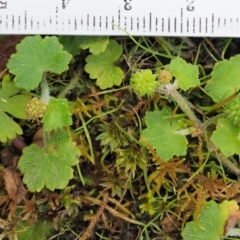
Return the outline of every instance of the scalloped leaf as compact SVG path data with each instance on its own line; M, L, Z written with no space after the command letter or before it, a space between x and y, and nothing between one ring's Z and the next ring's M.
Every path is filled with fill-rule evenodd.
M48 36L43 39L38 35L34 36L30 36L26 37L16 46L17 52L16 54L12 54L10 59L7 65L9 72L15 75L15 82L17 87L25 89L29 91L37 88L42 78L44 72L48 71L54 73L60 74L68 69L68 65L72 57L67 51L63 51L63 47L59 42L57 37L48 37Z
M239 127L233 124L231 120L220 118L217 123L216 129L213 133L211 137L211 141L215 144L216 148L217 146L225 156L228 157L234 154L240 154L240 131Z
M49 189L53 191L55 189L62 189L66 187L69 181L73 176L73 171L72 166L78 163L78 156L80 156L80 152L71 139L70 131L58 130L51 135L49 142L46 144L45 148L41 148L34 144L24 148L23 153L18 163L18 166L22 173L24 174L23 181L31 192L40 191L46 186Z
M205 89L216 103L223 100L236 92L240 89L240 80L239 82L240 76L239 68L240 64L240 55L235 55L237 56L232 57L228 60L224 60L220 62L216 63L211 74L212 77L205 87Z
M192 221L187 223L182 233L183 239L186 240L219 240L224 234L224 227L227 220L228 219L231 212L239 208L235 200L229 201L226 200L220 204L215 203L217 202L211 201L206 203L200 215L199 221L197 222Z
M110 40L108 45L104 52L99 53L101 54L95 55L89 55L86 59L87 64L85 66L85 71L90 74L90 78L93 79L97 79L97 85L102 89L110 88L111 87L115 85L119 86L121 83L124 76L123 71L117 66L115 66L115 61L117 61L121 55L122 53L122 49L121 45L117 44L117 42L113 40Z
M100 53L105 51L106 48L109 43L109 37L105 36L82 36L84 37L80 37L79 42L79 47L84 50L89 48L89 51L94 55L96 55Z
M47 109L42 120L42 123L44 123L44 127L45 131L49 131L60 128L69 126L72 124L72 120L71 116L70 107L67 99L57 99L52 97L51 99L50 97L49 103L47 107Z
M198 78L198 67L197 65L193 65L189 63L188 63L183 59L179 57L177 57L172 60L171 60L170 64L165 66L165 68L170 71L171 71L172 75L175 77L179 87L183 90L187 90L190 88L198 86L200 83L199 79Z
M18 135L22 134L22 130L20 126L9 117L6 113L8 113L17 118L22 119L27 119L27 115L25 111L25 106L30 97L29 95L23 94L16 94L20 91L19 90L11 80L9 75L5 75L2 82L2 89L0 89L0 120L1 118L0 125L0 141L5 143L9 139L13 139Z
M83 37L79 36L74 36L60 35L62 36L58 36L59 42L63 45L64 49L65 50L70 53L70 54L74 56L79 54L81 53L81 49L79 47L79 43L81 42L81 38Z
M149 143L156 151L159 157L166 161L170 160L174 155L179 156L186 154L187 146L188 141L187 141L186 137L182 135L177 133L178 130L182 128L182 124L181 120L180 120L175 117L171 122L172 111L166 108L160 111L146 112L146 121L147 129L144 129L142 133L141 139L145 142Z

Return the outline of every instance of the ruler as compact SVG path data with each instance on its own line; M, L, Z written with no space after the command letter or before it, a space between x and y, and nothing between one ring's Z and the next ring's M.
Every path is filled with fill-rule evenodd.
M123 35L130 34L134 36L183 36L240 37L239 4L239 0L0 0L0 34L24 34L28 35L33 34L56 35Z

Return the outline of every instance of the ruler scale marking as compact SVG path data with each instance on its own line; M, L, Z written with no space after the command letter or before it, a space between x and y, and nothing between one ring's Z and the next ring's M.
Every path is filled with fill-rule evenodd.
M0 34L60 34L67 35L126 35L118 27L122 28L132 35L177 36L210 36L215 37L219 36L226 37L240 37L240 32L238 6L239 0L229 0L228 2L221 0L207 0L148 0L148 2L141 0L104 0L104 3L97 0L43 0L39 1L21 0L6 0L0 2ZM225 10L228 6L228 11Z

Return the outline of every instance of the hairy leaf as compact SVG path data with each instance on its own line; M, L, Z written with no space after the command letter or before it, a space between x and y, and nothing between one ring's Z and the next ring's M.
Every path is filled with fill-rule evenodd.
M74 56L80 54L81 50L79 47L79 43L81 42L81 38L83 37L79 36L72 36L60 35L62 36L58 36L59 42L63 45L64 49L65 50Z
M23 181L31 192L38 192L42 190L44 186L53 191L55 189L62 189L67 186L68 182L73 176L73 169L70 167L78 163L78 157L80 154L79 150L71 140L71 135L69 131L58 130L53 133L50 139L45 148L41 148L33 144L28 147L24 148L23 153L19 161L18 166L24 175Z
M170 63L170 64L165 66L165 68L169 70L173 75L175 77L178 84L181 89L186 91L187 90L190 88L195 87L200 84L198 77L198 67L197 65L193 65L188 63L183 59L179 57L175 57Z
M9 72L15 75L15 82L17 87L26 89L30 91L36 88L39 84L42 78L44 72L48 71L54 73L60 74L68 69L68 65L72 57L70 54L63 50L63 46L59 43L58 38L54 36L50 37L46 37L43 39L38 35L34 36L29 36L24 38L21 43L16 46L17 52L16 54L12 54L10 59L7 65Z
M16 232L17 238L15 239L22 240L41 240L46 239L46 236L49 236L52 226L51 222L39 220L39 221L34 224L30 224L22 221L18 222L16 230L17 230L17 234Z
M233 124L230 120L226 119L220 118L217 123L217 126L211 137L212 142L214 143L216 147L218 147L221 151L226 157L230 156L234 154L240 154L240 131L239 127Z
M94 55L96 55L100 53L105 51L106 48L109 43L109 37L105 36L82 36L84 37L80 37L79 42L79 47L84 50L88 48L89 48L89 51Z
M0 140L1 142L5 142L9 139L11 139L15 138L18 134L22 134L22 130L20 126L9 117L6 113L8 113L17 118L23 119L27 119L27 115L25 111L25 106L30 96L25 94L16 94L20 91L19 90L10 79L9 75L5 75L2 82L2 89L0 89Z
M44 124L44 129L47 131L51 131L51 130L69 126L73 123L72 122L70 110L67 99L62 99L50 98L49 104L48 104L46 112L42 120L42 121Z
M184 240L219 240L224 234L224 227L227 220L231 212L238 208L236 201L225 201L219 205L215 202L213 201L209 201L211 202L207 202L202 211L198 222L194 222L192 221L186 224L186 226L183 231L182 234Z
M147 129L144 129L141 136L143 140L151 145L155 149L157 153L163 160L167 161L171 159L174 155L179 156L186 154L187 144L188 143L186 137L176 132L177 130L181 129L182 124L180 120L175 118L171 121L172 111L166 108L164 110L151 112L146 112L146 121Z
M86 59L87 64L85 66L85 71L90 74L90 78L93 79L97 79L97 85L102 89L110 88L111 87L115 85L120 85L124 76L123 72L119 67L114 64L117 59L121 56L122 52L122 46L118 45L116 41L112 40L110 40L108 45L104 52L99 53L101 54L95 55L89 55Z
M211 74L212 78L211 79L207 84L205 88L205 89L211 96L215 102L219 102L219 101L223 100L236 92L240 89L240 80L239 82L240 76L239 68L240 62L240 55L236 55L228 60L224 60L220 62L216 63Z

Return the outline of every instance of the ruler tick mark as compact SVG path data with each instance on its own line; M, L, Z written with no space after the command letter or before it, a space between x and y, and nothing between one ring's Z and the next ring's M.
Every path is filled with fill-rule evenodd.
M177 30L177 20L175 16L174 21L174 31L176 34Z
M155 31L158 32L158 18L156 18L155 25Z
M87 30L89 30L89 14L87 14Z
M200 17L199 22L199 33L201 33L202 29L202 21Z
M171 22L170 23L170 18L168 18L168 32L170 32L171 28L170 26Z
M120 28L121 22L121 12L119 7L118 12L118 25Z
M193 33L195 33L195 26L196 28L195 23L195 16L193 19Z
M112 26L112 30L114 30L114 25L115 21L114 23L114 17L112 15L112 24L113 22Z
M18 30L20 30L21 22L21 18L22 17L18 16Z
M77 30L77 25L78 27L77 22L77 17L75 15L74 20L74 30Z
M212 33L214 33L214 14L212 14Z
M182 34L183 30L183 8L181 8L181 20L180 31Z
M208 33L208 20L209 19L205 18L205 33Z
M149 30L151 33L152 27L152 13L150 13L149 16Z
M93 27L95 31L96 24L96 20L94 15L93 18Z
M143 18L143 31L145 32L146 23L145 18L144 16Z
M14 19L14 14L12 17L12 29L14 29L15 22Z
M26 31L27 25L27 12L25 10L24 17L24 28Z

